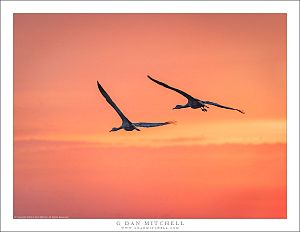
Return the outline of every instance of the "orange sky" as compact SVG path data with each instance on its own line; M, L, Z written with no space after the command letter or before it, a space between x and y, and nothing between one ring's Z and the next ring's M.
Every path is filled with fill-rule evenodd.
M286 14L14 14L14 214L19 216L60 214L76 218L143 217L189 217L196 218L235 217L282 218L286 216L285 188L286 142ZM99 93L96 84L97 79L128 118L133 122L176 120L178 124L132 132L119 131L114 133L107 132L113 127L121 125L120 118ZM211 106L207 113L193 109L171 110L177 104L185 104L185 98L148 80L148 74L175 87L179 88L202 100L208 100L245 110L245 115Z

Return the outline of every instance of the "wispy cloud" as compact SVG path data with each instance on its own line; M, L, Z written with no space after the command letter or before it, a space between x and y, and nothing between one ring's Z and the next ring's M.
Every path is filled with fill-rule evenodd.
M205 141L205 137L179 137L177 138L168 138L156 139L152 139L152 141L156 143L160 143L175 144L175 145L182 144L189 144L194 143L199 144L197 143Z
M86 133L57 133L33 135L21 135L15 132L15 141L22 139L31 140L35 141L39 140L41 144L43 140L48 141L55 141L59 142L64 141L68 141L73 142L77 141L81 143L93 143L105 146L147 146L163 146L186 145L228 144L226 143L237 144L251 144L274 143L286 143L286 120L236 120L234 121L225 121L210 123L190 123L182 122L176 126L163 128L143 130L140 132L131 132L121 131L114 133L109 133L106 131L100 131L97 133L84 134Z

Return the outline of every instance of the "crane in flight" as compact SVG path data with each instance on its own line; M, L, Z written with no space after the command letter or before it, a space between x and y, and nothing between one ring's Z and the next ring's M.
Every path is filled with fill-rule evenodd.
M206 105L211 105L222 108L226 109L233 110L237 111L243 114L246 113L243 111L235 108L227 107L229 106L224 106L214 102L208 101L198 100L200 99L195 98L183 91L176 88L170 86L151 77L152 76L147 75L148 78L159 85L172 90L178 93L187 98L188 102L184 105L177 105L172 109L178 109L187 108L189 107L193 109L197 109L200 108L203 112L207 112L207 109L205 108L210 108Z
M143 122L133 123L130 121L128 119L122 112L118 107L113 101L97 80L97 82L98 88L100 92L104 97L106 100L118 114L122 120L122 123L120 127L113 127L110 131L110 132L115 131L119 131L117 130L123 129L126 131L131 131L135 130L139 131L141 130L136 127L153 127L162 126L175 123L174 121L160 122Z

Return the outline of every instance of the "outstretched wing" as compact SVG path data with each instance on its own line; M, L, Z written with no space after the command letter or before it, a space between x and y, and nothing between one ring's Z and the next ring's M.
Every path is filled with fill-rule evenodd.
M172 90L175 91L180 94L187 98L189 100L194 100L194 98L188 94L183 91L170 86L166 84L155 79L154 79L148 75L147 76L148 78L154 82L164 87Z
M113 107L120 117L121 117L122 121L125 121L130 123L130 122L117 106L110 97L104 89L97 80L98 88L99 90L109 104Z
M239 111L240 113L245 114L245 112L241 110L234 108L229 107L221 105L220 104L208 101L202 101L202 103L216 106L221 108L225 108L226 109Z
M134 126L139 127L153 127L162 126L170 124L174 124L176 122L174 121L169 121L165 122L159 122L155 123L157 122L152 123L150 122L146 122L132 123Z

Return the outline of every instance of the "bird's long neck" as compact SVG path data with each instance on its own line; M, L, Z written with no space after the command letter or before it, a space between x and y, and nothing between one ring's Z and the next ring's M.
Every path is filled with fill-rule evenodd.
M178 105L179 108L186 108L190 107L188 103L184 105Z
M114 127L111 131L117 131L123 128L122 126L118 127Z
M116 130L119 130L123 128L121 125L120 127L116 128Z

